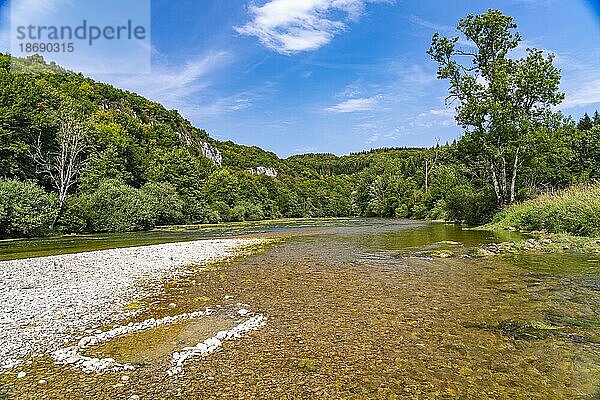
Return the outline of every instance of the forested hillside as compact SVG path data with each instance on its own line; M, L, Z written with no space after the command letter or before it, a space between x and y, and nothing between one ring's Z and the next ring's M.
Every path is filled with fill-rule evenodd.
M209 223L294 217L372 216L444 219L477 223L488 221L499 206L485 166L476 161L477 144L467 137L453 143L426 149L382 149L339 157L325 154L310 154L281 159L274 154L257 148L215 141L204 131L193 126L180 115L142 97L64 70L35 56L22 60L13 60L9 55L0 55L0 237L31 236L62 232L97 232L141 230L164 224ZM600 177L600 118L577 124L569 118L554 115L528 139L517 184L517 200L527 199L539 192L565 187L573 183L588 182ZM16 72L12 63L29 73Z

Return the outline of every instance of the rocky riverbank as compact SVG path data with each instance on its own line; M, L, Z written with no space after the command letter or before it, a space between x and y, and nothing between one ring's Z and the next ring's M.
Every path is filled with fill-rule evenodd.
M0 262L0 355L0 372L19 364L21 359L30 355L55 351L90 329L94 329L121 320L129 314L126 306L142 296L147 289L157 286L162 279L175 276L207 263L231 257L241 247L259 244L259 239L229 239L225 240L206 240L90 252L29 259Z
M553 234L534 232L533 237L526 240L514 242L506 242L483 245L477 248L474 255L479 256L486 256L510 253L525 252L562 253L595 254L600 254L600 238L581 237L564 234Z

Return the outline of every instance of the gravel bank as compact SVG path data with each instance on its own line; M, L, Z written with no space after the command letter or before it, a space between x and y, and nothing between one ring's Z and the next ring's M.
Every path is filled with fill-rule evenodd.
M113 321L124 306L140 295L140 282L165 278L181 272L181 267L194 264L202 264L231 256L236 248L246 245L258 244L261 240L247 239L228 239L224 240L206 240L118 249L0 262L0 371L13 366L22 358L32 353L43 353L56 350L82 334L84 330L97 327Z

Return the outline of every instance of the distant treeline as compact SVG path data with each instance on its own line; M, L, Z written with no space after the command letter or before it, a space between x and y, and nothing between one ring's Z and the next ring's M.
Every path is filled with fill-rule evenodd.
M35 56L19 60L0 54L0 237L34 236L54 233L131 231L149 229L158 225L271 219L283 217L326 217L371 216L400 218L441 219L477 224L489 221L500 206L489 180L488 167L478 159L472 141L463 139L426 149L381 149L339 157L328 154L312 154L280 159L274 154L257 148L215 141L204 131L194 127L177 113L139 96L64 70ZM528 139L517 183L517 201L529 199L535 194L600 179L600 118L596 112L595 118L584 117L579 123L557 115ZM16 73L16 67L28 73Z

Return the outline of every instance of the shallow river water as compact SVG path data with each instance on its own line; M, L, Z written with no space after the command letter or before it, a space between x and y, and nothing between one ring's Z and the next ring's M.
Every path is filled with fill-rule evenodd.
M87 375L71 367L55 366L49 358L33 359L27 377L17 380L16 372L0 375L0 398L115 399L293 398L408 399L600 399L600 255L546 255L534 253L468 259L468 249L486 243L520 239L514 235L464 230L450 225L368 220L315 223L234 230L234 234L282 238L253 255L238 258L197 271L175 282L165 282L162 290L150 293L134 321L211 307L217 310L214 316L128 335L89 350L90 355L113 358L136 365L136 371ZM221 350L205 357L189 359L182 374L170 378L165 372L171 364L171 353L185 345L193 345L230 325L225 312L239 302L268 318L265 326L236 341L226 342ZM444 258L427 258L428 253L448 249L459 256Z

